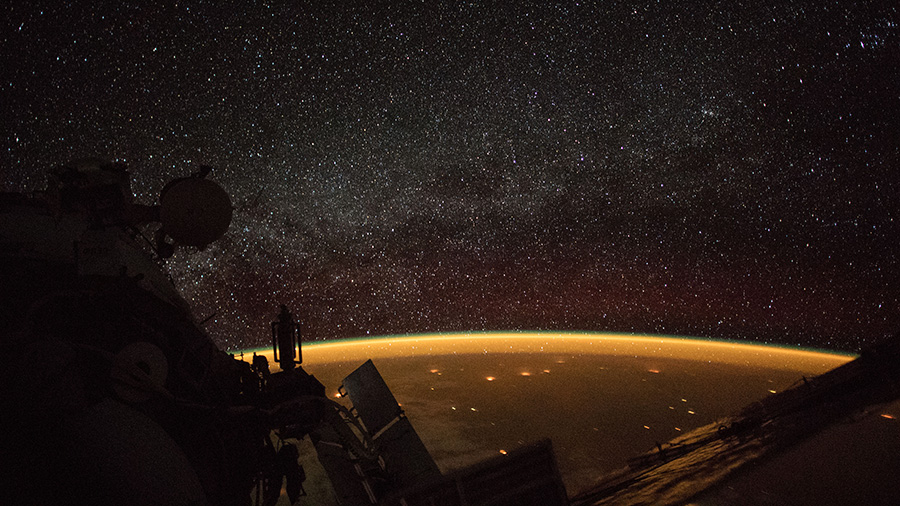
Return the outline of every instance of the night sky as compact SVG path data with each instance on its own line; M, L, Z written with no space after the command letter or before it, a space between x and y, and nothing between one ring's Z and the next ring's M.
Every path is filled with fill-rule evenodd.
M676 334L855 350L900 329L900 117L900 9L889 2L698 2L588 2L519 4L471 2L290 2L229 8L220 2L186 2L171 8L144 2L14 2L2 8L2 191L41 190L47 169L78 158L97 156L128 163L139 203L154 204L165 182L212 164L212 176L231 193L237 211L227 236L202 252L181 250L166 266L200 320L216 312L205 327L219 346L230 350L265 344L280 302L299 315L306 339L469 330L581 330Z

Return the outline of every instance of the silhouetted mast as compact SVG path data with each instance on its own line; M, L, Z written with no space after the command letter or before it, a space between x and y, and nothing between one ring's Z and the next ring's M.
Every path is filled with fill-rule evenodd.
M274 359L280 366L283 371L291 370L297 365L302 364L302 354L300 344L301 337L298 324L294 322L291 314L283 303L280 307L280 312L277 320L271 323L274 352Z

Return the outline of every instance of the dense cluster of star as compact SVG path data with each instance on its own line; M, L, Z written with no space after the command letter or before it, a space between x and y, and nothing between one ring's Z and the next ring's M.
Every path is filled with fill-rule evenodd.
M574 329L649 332L760 340L854 350L900 328L898 173L900 10L882 2L794 2L766 6L755 2L686 5L651 2L449 3L308 2L226 9L214 2L107 6L97 2L18 3L3 7L3 188L6 192L39 188L45 169L76 158L96 156L128 162L139 202L154 203L163 184L206 163L235 200L235 218L226 237L202 252L180 251L166 266L190 303L218 343L229 350L264 343L280 302L300 316L307 339L438 331L498 329Z

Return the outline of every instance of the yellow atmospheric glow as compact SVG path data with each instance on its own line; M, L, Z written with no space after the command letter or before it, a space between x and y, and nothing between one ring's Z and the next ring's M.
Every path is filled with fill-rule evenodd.
M662 336L596 333L519 332L486 332L478 333L434 334L308 343L303 343L303 366L341 362L362 362L369 358L374 359L497 353L538 353L554 355L602 355L660 359L677 359L789 370L812 375L824 373L853 359L851 355L763 345ZM272 357L272 350L255 350L266 357L274 370L278 368ZM251 361L253 349L243 353L244 360ZM557 359L555 363L565 363L565 359Z

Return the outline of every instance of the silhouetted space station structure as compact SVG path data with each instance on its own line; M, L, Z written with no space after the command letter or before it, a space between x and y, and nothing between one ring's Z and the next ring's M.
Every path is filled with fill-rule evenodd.
M368 360L344 379L339 391L351 400L351 409L325 396L325 386L302 368L301 328L284 305L271 325L272 346L282 371L272 373L261 354L248 365L216 348L160 265L179 247L202 249L225 234L233 213L228 194L209 178L209 167L166 184L156 206L134 204L126 166L87 159L51 170L47 190L31 194L0 194L0 328L3 352L0 451L6 466L0 482L0 504L273 505L285 489L292 503L303 502L305 474L299 463L296 441L309 437L340 505L471 506L666 503L684 503L735 469L720 465L739 454L745 463L778 451L867 406L896 399L900 393L900 340L894 339L867 350L855 361L753 405L716 426L703 428L631 460L628 467L574 498L567 499L550 444L547 440L449 474L442 474L373 363Z
M134 204L127 167L90 158L52 169L46 190L29 194L0 194L0 326L6 366L2 368L2 408L5 431L0 432L0 454L7 465L0 486L1 504L160 504L220 505L275 504L284 488L292 503L303 502L305 474L299 463L296 441L309 437L333 486L335 496L341 505L402 504L564 504L567 498L547 442L444 477L371 360L346 377L340 390L352 403L352 409L326 397L324 386L302 368L300 327L283 305L271 327L272 343L281 371L272 373L263 355L248 364L218 349L198 324L161 265L179 247L203 249L226 233L234 211L226 191L208 178L209 166L164 185L157 206Z

